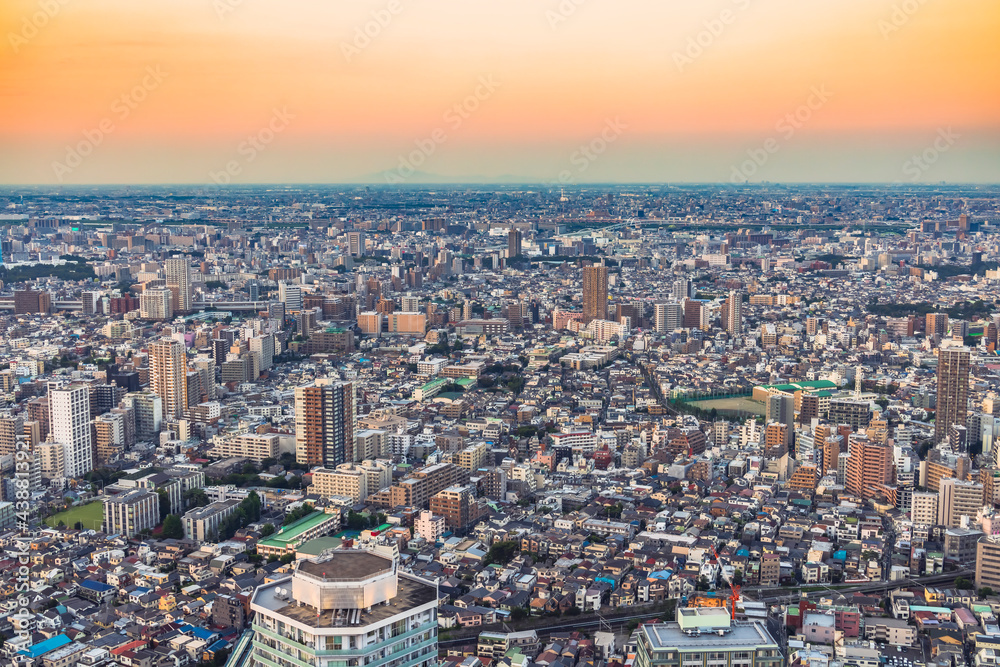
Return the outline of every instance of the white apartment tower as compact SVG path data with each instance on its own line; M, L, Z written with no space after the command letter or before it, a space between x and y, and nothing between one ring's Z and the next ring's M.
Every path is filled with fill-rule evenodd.
M85 385L62 384L50 381L49 386L50 436L52 441L62 446L64 453L64 475L69 478L79 478L93 469L94 453L90 423L90 393Z
M168 289L172 292L172 303L174 311L187 312L192 311L192 292L190 274L190 266L186 257L167 259L165 265L166 281Z

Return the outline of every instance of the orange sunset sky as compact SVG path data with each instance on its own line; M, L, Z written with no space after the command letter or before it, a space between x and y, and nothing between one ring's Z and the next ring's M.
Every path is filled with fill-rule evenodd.
M991 0L241 0L4 0L0 8L0 93L2 97L0 184L201 183L235 163L232 182L384 182L385 172L420 163L412 181L526 181L565 182L729 182L734 168L771 147L750 181L998 182L1000 171L1000 3ZM908 160L925 152L935 158L914 171ZM580 147L592 143L602 150L582 161Z

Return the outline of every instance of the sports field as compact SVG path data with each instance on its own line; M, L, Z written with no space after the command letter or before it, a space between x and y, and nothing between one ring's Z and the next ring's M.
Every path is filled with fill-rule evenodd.
M759 415L765 415L765 408L763 403L754 401L747 397L736 397L734 398L711 399L690 402L690 405L706 410L710 410L715 407L720 414L729 415L745 414L749 413Z
M60 520L69 528L74 527L77 521L82 522L84 528L89 529L100 530L103 522L103 502L99 501L94 501L84 505L76 506L45 519L45 523L52 527L57 527Z

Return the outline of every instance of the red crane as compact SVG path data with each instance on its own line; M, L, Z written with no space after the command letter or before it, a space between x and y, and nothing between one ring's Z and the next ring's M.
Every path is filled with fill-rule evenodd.
M720 567L720 571L724 579L731 589L731 592L728 598L730 602L730 610L731 618L735 620L736 606L740 596L741 587L734 584L728 575L715 548L713 547L713 554Z

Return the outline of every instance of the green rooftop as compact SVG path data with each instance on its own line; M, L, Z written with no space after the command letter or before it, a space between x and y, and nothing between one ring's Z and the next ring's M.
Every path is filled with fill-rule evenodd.
M447 380L439 378L431 381L422 386L421 389L425 392L434 388L447 384Z
M342 543L342 539L336 537L326 536L310 540L296 548L297 553L312 556L317 556L327 549L336 549L340 547Z
M321 511L315 511L305 517L285 527L267 539L260 542L259 544L270 547L279 548L287 548L289 544L295 542L303 532L307 531L328 520L331 516Z

